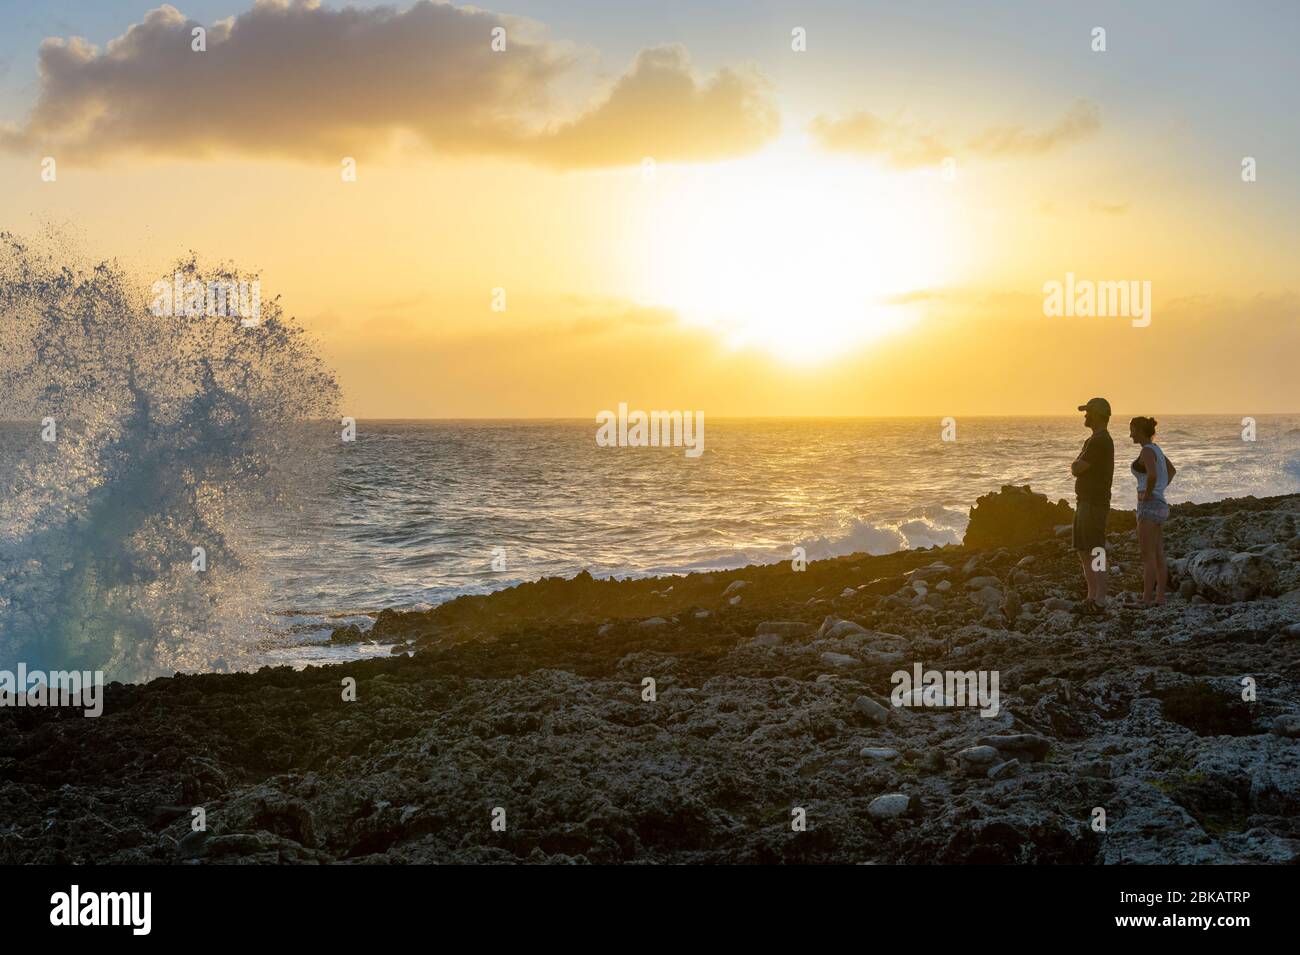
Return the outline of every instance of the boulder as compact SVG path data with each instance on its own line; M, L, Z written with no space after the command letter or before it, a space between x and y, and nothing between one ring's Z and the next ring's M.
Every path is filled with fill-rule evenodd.
M877 664L896 664L901 662L904 658L904 653L895 651L884 651L869 647L864 647L859 651L866 662Z
M843 620L827 616L816 634L819 639L842 639L848 637L867 634L867 630L858 624L851 621Z
M1009 619L1016 617L1020 614L1022 607L1022 602L1016 590L1008 589L1005 593L1001 606L1002 614Z
M1017 757L1026 758L1032 761L1041 761L1051 751L1052 742L1045 737L1034 734L1023 733L1019 734L993 735L982 737L977 741L981 746L991 746L1006 757Z
M947 565L941 562L934 563L908 572L905 576L910 580L914 580L927 581L945 576L951 572L951 568Z
M766 621L757 625L756 636L775 635L780 638L795 637L804 635L812 632L812 626L803 622L791 621Z
M1073 523L1073 511L1063 499L1052 505L1044 494L1033 492L1029 486L1004 485L999 492L980 496L970 511L970 519L963 542L966 547L985 548L1022 545L1030 542L1052 538L1058 526Z
M882 724L888 721L889 711L885 706L865 695L861 695L854 701L854 709L875 724Z
M985 745L979 745L961 750L955 754L958 763L966 772L980 774L985 773L1001 760L998 750L991 746Z
M821 654L820 659L822 663L828 666L839 668L855 665L859 663L858 659L850 655L828 651Z
M346 645L359 643L369 639L368 635L355 624L333 628L329 643Z
M1018 759L1013 758L1004 762L998 764L990 768L987 772L988 779L997 780L1013 777L1019 774L1020 764Z
M1225 603L1243 601L1276 594L1278 582L1278 568L1270 558L1258 554L1236 553L1221 549L1212 548L1196 552L1189 557L1186 564L1186 573L1196 587L1196 593L1215 603Z
M888 761L896 759L899 755L898 751L892 748L880 747L865 747L859 752L862 757L875 761Z
M892 793L877 797L869 805L867 811L870 816L877 819L886 819L895 818L905 815L913 808L913 798L907 795L898 793Z

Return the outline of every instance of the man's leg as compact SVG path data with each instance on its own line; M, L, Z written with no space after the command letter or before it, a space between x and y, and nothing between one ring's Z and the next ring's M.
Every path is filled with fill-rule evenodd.
M1102 565L1100 569L1094 571L1095 579L1093 600L1101 607L1105 607L1106 603L1109 577L1109 556L1106 551L1106 542L1105 538L1109 507L1105 502L1097 505L1092 516L1094 532L1096 536L1096 546L1101 548L1103 555Z
M1094 584L1089 562L1090 560L1089 550L1086 543L1086 503L1082 501L1076 501L1075 513L1072 534L1073 545L1079 555L1086 588L1085 600L1092 600L1094 592Z

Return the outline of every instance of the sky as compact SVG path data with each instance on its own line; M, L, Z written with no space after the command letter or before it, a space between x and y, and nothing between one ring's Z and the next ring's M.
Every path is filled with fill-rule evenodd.
M114 259L148 285L193 251L202 262L249 269L318 340L356 417L584 417L617 407L700 410L716 416L1063 414L1097 393L1136 414L1298 412L1300 153L1300 7L1293 3L1016 3L513 2L483 5L201 1L172 6L114 0L0 3L0 231L67 236L90 260ZM1150 290L1145 315L1044 314L1048 288L1070 279ZM204 27L206 50L193 50L193 28Z

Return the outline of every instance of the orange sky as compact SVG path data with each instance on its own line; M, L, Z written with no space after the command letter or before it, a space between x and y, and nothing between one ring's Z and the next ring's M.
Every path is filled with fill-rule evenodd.
M935 83L908 88L903 67L856 63L849 50L792 52L783 22L768 48L663 45L661 32L633 23L619 33L619 49L645 32L630 60L607 62L595 40L557 37L549 26L429 4L399 14L353 11L387 55L380 65L335 7L263 5L229 26L141 8L133 31L111 49L66 41L43 50L36 91L0 121L0 226L27 235L55 226L95 257L116 257L150 282L186 251L260 271L264 288L318 336L344 387L348 412L361 417L578 416L617 406L698 409L717 415L1065 413L1093 393L1158 413L1298 411L1297 321L1294 142L1244 136L1190 88L1170 108L1133 76L1131 35L1122 50L1090 52L1086 26L1044 25L1037 44L1061 43L1062 75L1042 84L974 44L963 83L952 57L933 59ZM1151 282L1152 323L1139 329L1124 317L1045 317L1043 285L1069 272L1081 279ZM1287 103L1252 103L1259 123L1283 121ZM497 22L519 40L501 54L487 48ZM1259 182L1241 181L1240 158L1261 151ZM207 52L189 51L190 28L201 21L210 29ZM357 182L339 176L343 155L358 158ZM58 159L57 181L41 181L41 157ZM278 41L270 63L247 36ZM343 48L312 45L337 27ZM506 310L493 311L493 289L504 289ZM285 64L299 66L301 81L286 83ZM418 38L408 53L392 37ZM1147 60L1173 54L1150 45Z

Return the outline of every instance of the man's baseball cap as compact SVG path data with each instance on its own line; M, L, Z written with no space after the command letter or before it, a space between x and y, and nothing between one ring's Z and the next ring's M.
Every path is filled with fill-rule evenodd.
M1111 407L1107 399L1096 397L1091 399L1084 405L1078 406L1078 410L1099 414L1107 417L1111 416Z

